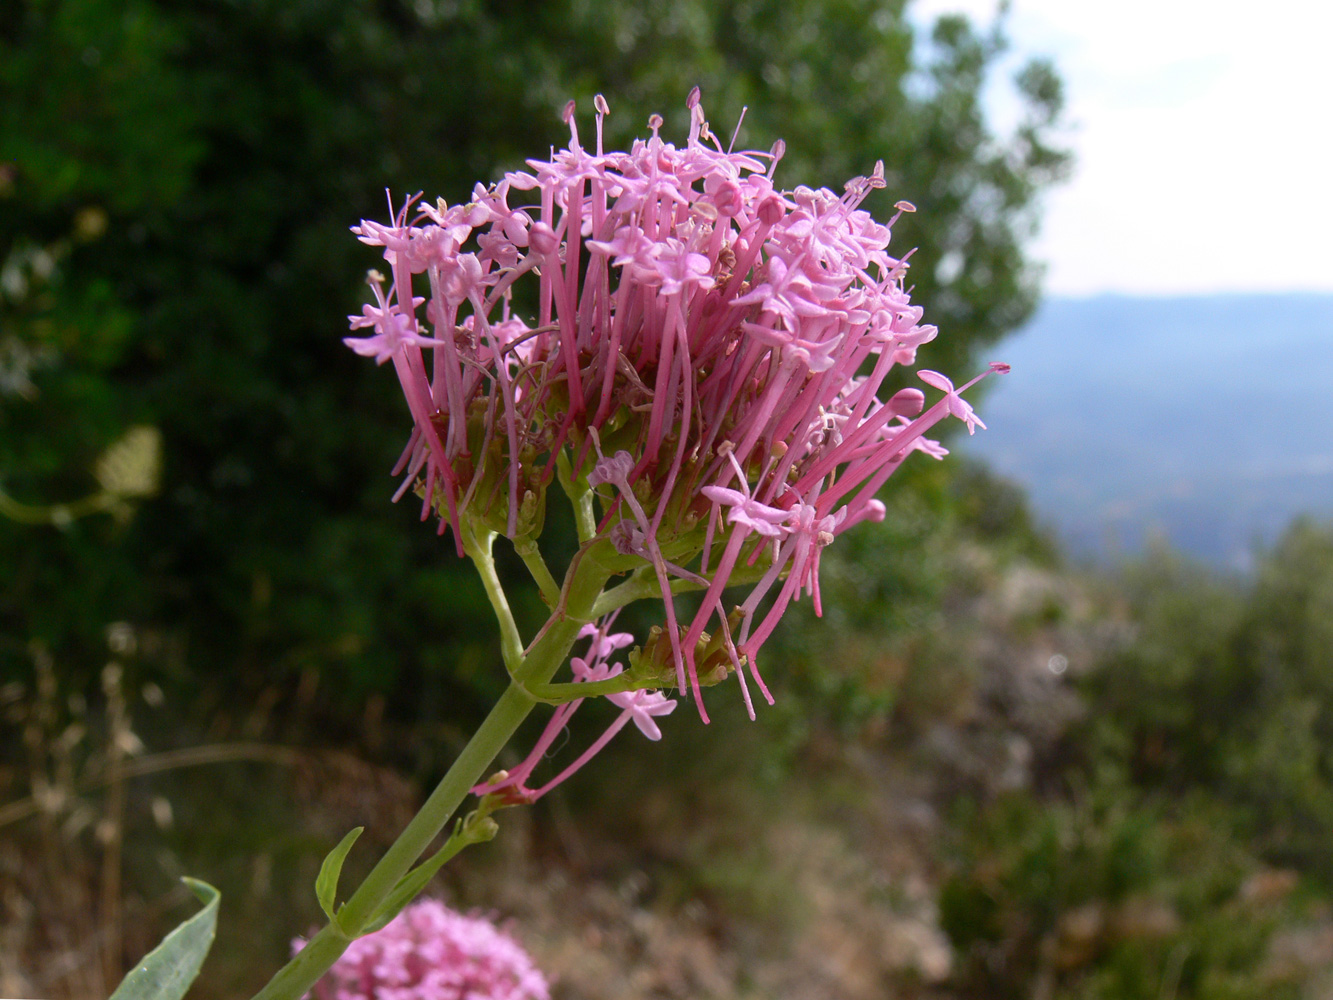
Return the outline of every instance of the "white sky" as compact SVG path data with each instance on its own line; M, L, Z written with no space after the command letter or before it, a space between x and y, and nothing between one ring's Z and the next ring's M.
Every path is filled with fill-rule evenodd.
M1033 250L1048 266L1045 287L1050 294L1079 295L1108 291L1149 294L1333 289L1333 3L1328 0L1267 0L1263 3L1228 0L1013 0L1007 23L1012 48L1003 71L1006 78L1030 55L1051 56L1066 84L1068 136L1078 160L1072 179L1047 197L1042 234ZM997 0L914 0L908 10L914 20L929 22L940 12L962 11L984 26L995 15ZM999 121L1013 113L1012 89L998 88L989 98Z

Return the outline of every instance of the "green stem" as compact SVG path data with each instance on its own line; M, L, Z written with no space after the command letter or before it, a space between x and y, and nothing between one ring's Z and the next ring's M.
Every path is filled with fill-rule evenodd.
M593 610L594 617L599 618L613 611L639 600L660 596L660 585L650 565L636 570L629 579L606 591L598 598ZM670 582L672 594L704 589L701 584L687 579L677 578Z
M609 613L639 600L658 597L661 593L659 584L651 566L643 566L633 572L630 578L602 593L593 606L594 618L600 618ZM731 587L757 581L768 567L761 565L736 571L729 576L727 586ZM679 577L669 581L672 594L685 593L704 589L704 585L697 581Z
M575 479L573 468L566 451L562 450L557 457L557 477L573 506L580 543L588 543L596 534L596 520L593 501L593 491L586 486L586 480L582 477Z
M560 588L546 564L535 541L530 538L524 538L514 543L515 550L522 559L532 578L537 585L543 598L549 606L554 607L560 598Z
M492 839L498 829L496 822L487 815L473 823L481 815L475 810L466 819L458 821L453 832L442 847L424 862L409 872L396 886L392 893L371 918L371 922L363 929L363 933L373 933L390 923L425 887L439 870L466 847Z
M644 689L645 682L627 671L607 679L593 682L554 683L542 684L530 683L524 686L527 693L541 702L551 704L561 704L581 699Z
M424 805L338 913L337 921L327 925L256 995L255 1000L300 1000L341 955L353 939L365 929L373 916L439 833L537 703L520 686L525 683L546 685L564 662L610 574L596 559L584 558L569 573L562 597L563 610L556 610L545 631L516 672L516 681L506 690Z
M480 781L487 767L536 704L512 684L499 700L429 798L338 914L337 920L329 923L256 995L255 1000L296 1000L306 994L343 952L447 822L473 786Z
M476 566L500 627L502 656L507 670L511 677L523 660L523 644L495 566L493 555L493 543L496 533L488 529L476 529L465 516L460 521L465 551Z

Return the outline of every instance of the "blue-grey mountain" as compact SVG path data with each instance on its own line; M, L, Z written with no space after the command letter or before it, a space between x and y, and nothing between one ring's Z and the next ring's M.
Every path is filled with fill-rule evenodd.
M1302 514L1333 515L1333 295L1283 294L1154 299L1111 296L1049 300L1025 328L993 352L1014 366L1012 374L997 383L978 408L991 429L960 446L1027 487L1039 514L1053 524L1076 552L1106 555L1133 551L1155 533L1191 554L1220 565L1247 566L1257 540L1271 540L1293 517Z

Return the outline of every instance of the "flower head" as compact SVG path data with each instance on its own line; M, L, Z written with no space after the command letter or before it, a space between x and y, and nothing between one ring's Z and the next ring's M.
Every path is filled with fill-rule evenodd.
M805 592L819 608L818 569L821 551L850 526L884 516L875 494L910 452L945 453L925 433L947 415L984 428L958 389L938 372L919 373L943 397L931 404L918 388L880 394L936 335L904 287L908 258L889 254L891 230L859 207L868 192L884 185L883 166L847 183L841 196L826 188L777 189L772 176L785 146L766 152L724 150L709 128L695 90L690 97L691 129L680 147L662 139L658 115L649 121L652 134L622 152L606 152L600 137L606 102L598 97L595 151L582 148L571 103L569 147L476 191L469 206L422 208L414 219L410 199L389 226L365 221L355 230L363 241L382 247L393 284L353 325L374 327L373 336L348 340L361 354L393 357L415 424L401 467L445 525L472 518L516 541L542 519L520 517L522 504L541 504L558 460L567 464L573 486L593 489L601 505L598 531L626 568L652 567L666 608L666 639L680 689L700 687L694 651L710 622L718 619L733 670L762 684L754 659L788 604ZM753 583L732 641L721 592L743 570ZM671 586L682 579L705 591L698 611L689 623L677 623ZM517 301L532 302L533 313L519 315Z
M313 991L318 1000L540 1000L549 1000L549 986L524 949L510 936L485 919L461 915L434 899L422 899L412 904L381 930L353 941ZM293 946L298 952L306 942L297 940Z

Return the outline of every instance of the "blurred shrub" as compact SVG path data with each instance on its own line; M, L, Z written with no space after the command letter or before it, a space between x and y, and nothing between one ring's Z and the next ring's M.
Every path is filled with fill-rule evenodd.
M1052 997L1277 997L1297 994L1321 962L1283 965L1272 957L1323 911L1296 902L1327 900L1333 874L1333 798L1329 686L1333 681L1327 633L1333 581L1333 526L1300 521L1264 556L1252 581L1218 577L1162 549L1128 570L1112 590L1131 629L1078 685L1086 703L1086 721L1067 732L1042 789L960 804L953 826L954 872L941 893L942 920L965 960L963 979L976 996L1028 996L1035 982ZM1301 881L1307 890L1287 898Z
M1136 783L1174 793L1198 787L1233 806L1239 826L1274 863L1294 864L1333 887L1333 720L1333 648L1329 642L1333 608L1333 526L1297 522L1261 560L1253 582L1219 580L1160 553L1129 576L1129 597L1138 629L1136 640L1119 651L1088 681L1087 694L1096 708L1088 736L1091 756L1124 769Z
M1012 793L982 809L964 802L952 825L965 844L952 877L941 887L941 920L961 954L957 980L971 997L1029 997L1035 988L1048 996L1155 1000L1159 997L1276 997L1297 995L1263 968L1270 934L1287 913L1279 900L1256 898L1247 890L1265 869L1241 841L1231 836L1227 810L1201 794L1169 807L1110 784L1101 784L1066 799L1046 802L1029 793Z

